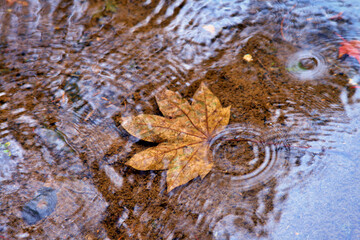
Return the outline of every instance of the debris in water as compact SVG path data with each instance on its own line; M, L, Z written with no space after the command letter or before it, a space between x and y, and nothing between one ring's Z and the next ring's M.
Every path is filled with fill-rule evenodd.
M209 24L210 25L204 25L202 28L207 31L213 34L215 33L215 27L214 26Z
M251 55L249 54L247 54L243 56L243 59L248 62L254 61L253 60L253 59Z
M334 33L344 41L340 43L341 45L341 47L339 47L339 53L338 57L340 58L344 55L348 55L355 58L360 64L360 41L358 40L354 40L348 41L345 39L340 35L336 33Z

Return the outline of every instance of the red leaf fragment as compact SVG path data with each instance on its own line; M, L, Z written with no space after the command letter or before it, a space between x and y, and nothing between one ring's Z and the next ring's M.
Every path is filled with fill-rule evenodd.
M358 40L353 40L349 41L345 40L342 36L336 33L343 41L339 44L341 44L341 47L339 47L339 53L338 57L340 58L344 55L346 54L352 57L354 57L360 64L360 41Z

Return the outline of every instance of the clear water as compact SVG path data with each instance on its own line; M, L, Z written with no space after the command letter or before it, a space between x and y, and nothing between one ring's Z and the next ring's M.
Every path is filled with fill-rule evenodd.
M341 40L335 33L348 40L360 40L360 6L356 0L332 1L254 1L247 0L169 1L115 1L76 0L70 1L0 0L0 239L275 239L360 239L360 191L359 144L360 95L358 87L360 63L354 58L337 59ZM294 87L307 85L310 92L315 87L322 94L293 99L289 90L287 98L302 106L302 111L291 107L292 103L281 109L272 108L267 124L261 127L240 117L231 119L229 127L213 140L212 145L215 167L203 180L197 179L166 194L166 171L140 172L126 166L125 162L136 152L150 146L131 137L119 125L119 116L143 113L159 114L154 98L155 94L166 87L186 93L187 89L208 76L210 71L221 71L239 60L238 56L252 38L264 36L280 46L277 57L294 82ZM34 203L41 213L36 221L24 219L23 208ZM330 75L343 77L346 84L324 80ZM265 59L268 55L255 49L253 59ZM242 117L242 111L233 107L231 114ZM274 123L285 116L284 129ZM43 195L44 189L50 189L57 195ZM240 143L229 139L248 139ZM332 18L341 12L341 18ZM235 103L237 95L230 98ZM326 100L334 103L325 105Z

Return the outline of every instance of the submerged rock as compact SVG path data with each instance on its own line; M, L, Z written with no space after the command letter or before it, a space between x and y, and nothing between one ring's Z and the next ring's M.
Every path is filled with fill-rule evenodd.
M39 221L45 218L51 214L55 209L57 202L57 197L56 192L53 188L44 187L38 191L37 196L33 199L27 203L25 205L22 210L22 216L25 222L31 225L35 224Z

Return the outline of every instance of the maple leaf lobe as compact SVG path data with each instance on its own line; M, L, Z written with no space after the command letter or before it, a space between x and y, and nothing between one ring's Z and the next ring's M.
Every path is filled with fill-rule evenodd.
M162 91L155 96L158 105L160 110L164 116L168 117L173 118L185 115L186 114L191 110L191 107L188 101L182 98L180 94L178 92L174 92L166 89L166 90Z

